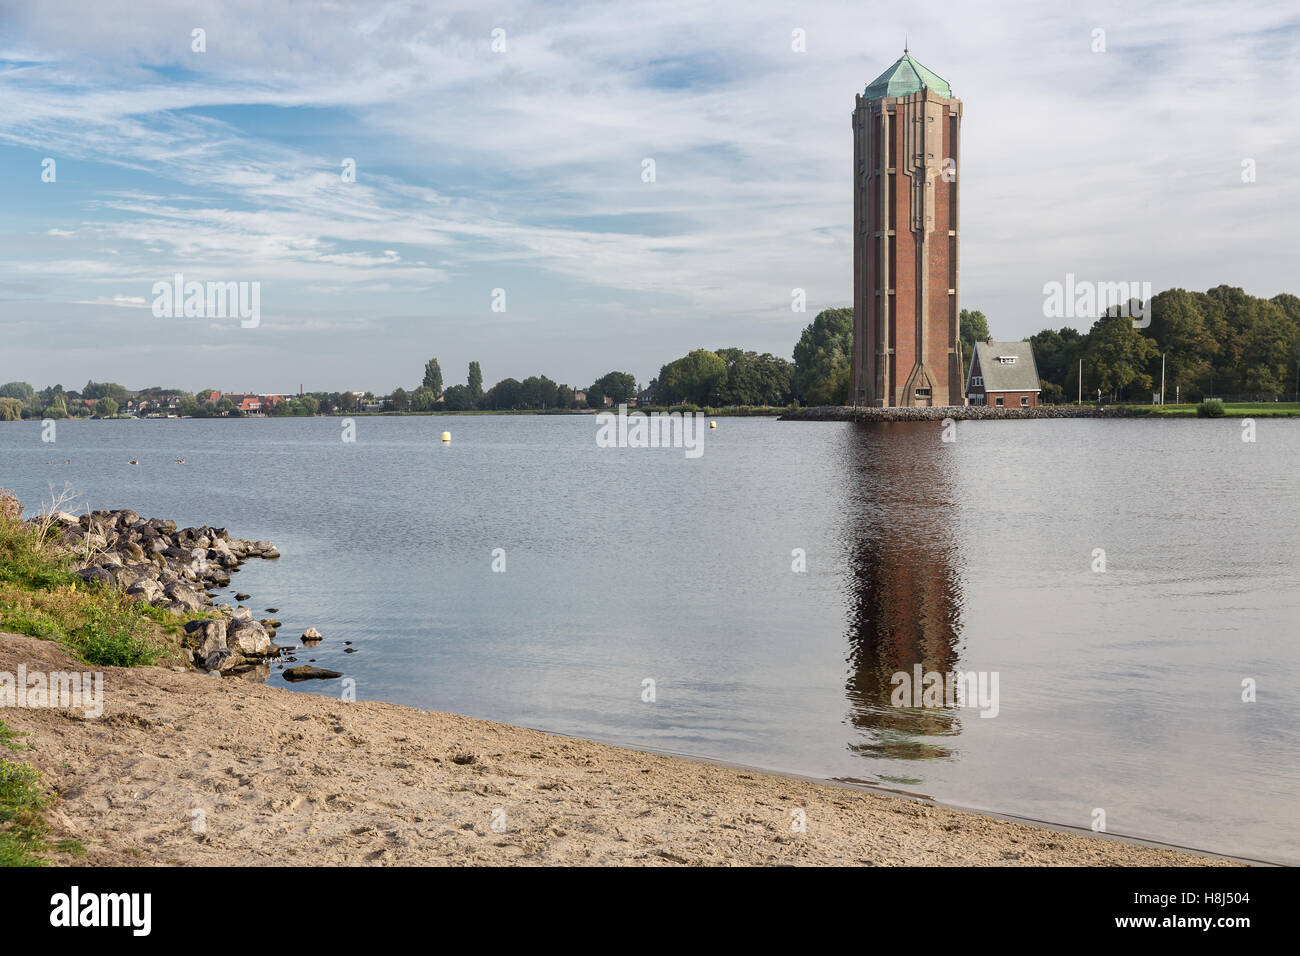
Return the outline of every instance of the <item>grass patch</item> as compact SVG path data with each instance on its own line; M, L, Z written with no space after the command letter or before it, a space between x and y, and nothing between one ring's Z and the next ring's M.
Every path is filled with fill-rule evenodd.
M141 604L112 589L82 583L51 590L29 590L0 582L0 629L60 642L88 665L128 667L153 664L176 655L181 626L187 618Z
M27 588L51 588L71 585L78 580L75 574L75 560L72 554L58 553L51 543L43 540L37 531L15 518L0 518L0 584L10 584Z
M1221 403L1224 417L1244 417L1257 418L1280 417L1300 417L1300 403L1262 402L1258 403ZM1123 406L1131 413L1170 417L1207 417L1197 410L1208 402L1198 404L1183 404ZM1216 398L1209 402L1218 402ZM1217 414L1208 417L1219 417Z
M25 744L21 743L20 739L24 734L13 730L0 720L0 745L8 749L15 751L19 751L27 749Z
M80 841L69 839L60 840L52 844L48 842L49 828L43 815L52 800L42 785L39 772L28 764L0 758L0 867L18 867L45 866L47 854L52 851L76 857L84 856L86 851ZM20 736L0 720L0 742L13 747L12 741Z
M44 864L43 853L46 848L44 838L48 831L42 813L49 799L40 785L39 773L28 764L0 758L0 867L39 866Z
M62 643L87 664L102 666L132 666L153 664L177 655L181 627L190 617L207 616L207 612L183 616L136 601L113 588L82 580L74 573L78 563L76 555L60 547L55 540L20 520L21 509L13 498L0 492L0 629Z

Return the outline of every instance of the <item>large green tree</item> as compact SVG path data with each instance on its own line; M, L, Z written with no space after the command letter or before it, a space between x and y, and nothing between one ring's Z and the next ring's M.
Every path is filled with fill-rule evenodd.
M472 405L476 405L482 401L484 395L482 374L479 362L471 361L468 367L468 374L467 387Z
M1152 359L1159 355L1155 343L1134 326L1132 318L1126 315L1111 314L1104 316L1095 323L1089 333L1084 362L1097 388L1114 399L1124 399L1126 390L1133 388L1145 392L1151 390L1152 378L1148 371Z
M716 353L726 364L725 379L718 388L716 404L745 406L786 405L791 399L795 366L787 360L766 353L762 354L737 348L717 349Z
M1179 390L1185 391L1197 381L1205 377L1219 346L1213 338L1207 325L1199 295L1180 289L1170 289L1153 296L1151 307L1151 324L1146 333L1152 337L1160 353L1164 354L1166 391L1170 398Z
M109 397L119 401L125 397L127 393L126 388L118 383L110 382L97 383L89 380L81 394L82 399L97 399L105 397Z
M793 351L795 370L795 391L807 405L846 404L850 388L851 357L853 345L853 308L823 309L803 331Z
M637 393L635 376L625 372L612 371L598 379L593 386L599 393L609 397L615 405L628 402L635 398Z
M657 402L668 405L687 402L699 405L717 405L718 391L726 381L727 365L724 359L713 351L697 348L685 356L663 366L657 380Z
M505 378L495 385L484 395L483 406L488 409L503 410L520 409L523 405L520 382L513 378Z
M524 407L538 409L554 408L557 404L558 390L558 385L546 376L530 376L520 383L520 402Z
M0 397L16 399L25 404L31 402L35 395L35 391L31 385L25 382L13 381L0 386Z
M443 394L443 400L444 408L448 411L467 411L474 407L471 392L468 386L460 385L454 385L447 388Z
M436 403L436 398L433 392L422 385L411 392L411 410L417 412L428 412L433 410Z
M441 395L443 391L443 376L438 361L436 357L431 359L426 363L425 371L422 383L423 387L427 388L437 396Z

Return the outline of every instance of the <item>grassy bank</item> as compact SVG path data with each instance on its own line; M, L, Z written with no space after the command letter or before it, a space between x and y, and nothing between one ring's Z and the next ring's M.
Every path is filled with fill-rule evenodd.
M89 666L130 666L155 663L175 655L184 619L170 612L134 602L116 590L81 580L75 573L79 556L59 546L57 531L22 522L22 507L12 494L0 488L0 629L61 643ZM54 799L43 787L39 773L27 763L9 756L26 749L21 736L0 720L0 866L43 866L49 853L84 854L84 849L74 841L50 842L44 814Z
M1225 417L1300 417L1300 403L1223 403L1223 413ZM1166 405L1136 405L1124 406L1130 413L1170 417L1197 417L1197 404L1168 404Z
M47 530L21 521L22 508L12 494L0 488L0 629L60 642L87 664L103 666L132 666L152 664L176 655L182 625L187 618L132 600L119 591L82 580L75 573L79 556L59 546L57 525Z

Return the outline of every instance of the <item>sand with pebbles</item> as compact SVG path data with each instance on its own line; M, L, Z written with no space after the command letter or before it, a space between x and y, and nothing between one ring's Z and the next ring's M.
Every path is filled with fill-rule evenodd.
M53 862L139 865L502 864L769 865L773 864L1216 865L1227 861L1079 833L1057 831L888 795L570 739L499 723L375 702L350 703L241 680L161 667L104 670L104 713L96 719L68 710L4 708L0 716L32 749L8 756L33 763L60 798L48 816L57 837L80 839L88 851L81 861L59 856ZM58 644L0 633L0 672L83 670Z

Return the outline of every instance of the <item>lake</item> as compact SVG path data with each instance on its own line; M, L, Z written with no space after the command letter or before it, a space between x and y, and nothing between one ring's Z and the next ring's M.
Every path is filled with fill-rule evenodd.
M357 417L354 442L345 442L341 419L60 421L55 444L42 444L40 423L0 423L0 486L15 489L30 511L69 481L87 508L124 508L276 543L280 561L250 561L232 582L255 611L277 606L283 643L315 625L326 640L299 656L355 678L357 697L444 710L620 744L925 794L948 803L1087 828L1103 810L1107 831L1247 857L1300 864L1300 659L1295 640L1300 614L1300 420L1261 419L1250 443L1236 420L1062 420L959 422L949 443L939 423L847 424L720 418L695 459L674 448L597 448L595 420L585 416ZM894 707L895 677L922 672L976 672L997 680L996 707ZM1243 681L1255 681L1257 701L1243 702ZM338 696L337 680L305 690Z

